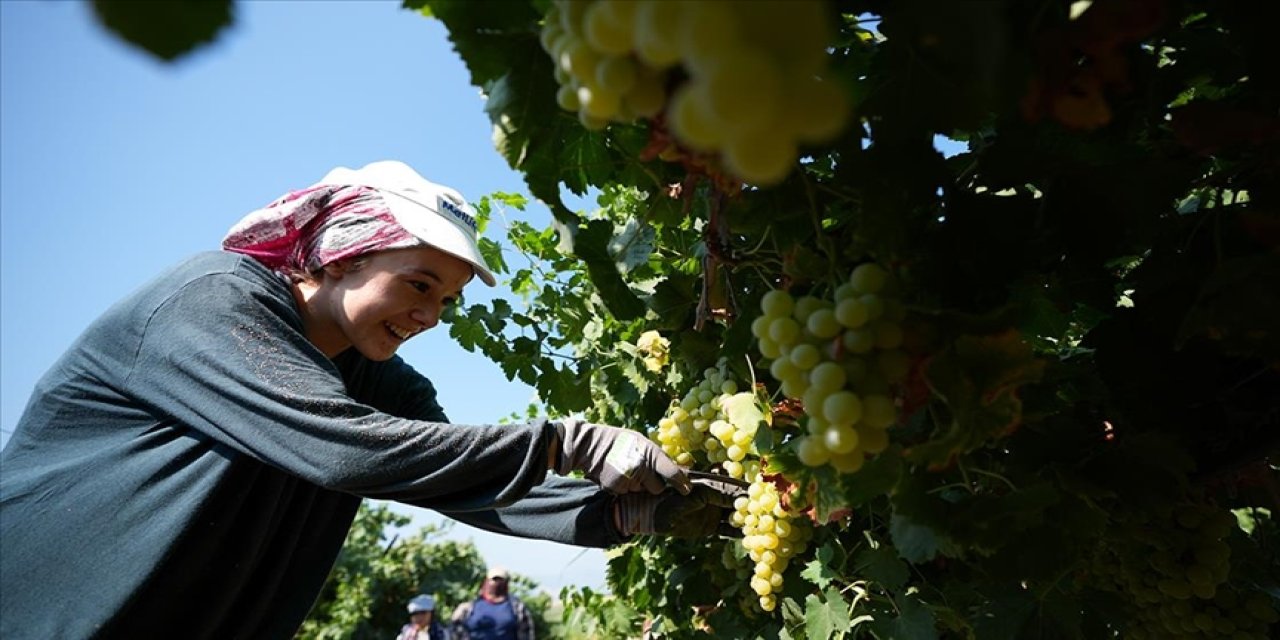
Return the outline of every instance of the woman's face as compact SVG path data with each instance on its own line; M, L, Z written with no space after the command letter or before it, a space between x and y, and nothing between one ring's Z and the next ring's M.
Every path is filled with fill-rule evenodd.
M332 357L353 346L367 358L377 361L388 360L405 341L437 324L445 308L457 300L463 288L473 277L473 270L469 263L432 247L417 247L369 253L359 259L362 263L344 260L327 265L319 285L306 296L306 331L308 338L327 355Z

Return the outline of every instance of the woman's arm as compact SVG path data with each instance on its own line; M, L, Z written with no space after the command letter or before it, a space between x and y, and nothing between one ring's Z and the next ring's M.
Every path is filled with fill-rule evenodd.
M484 530L518 537L547 540L576 546L604 548L624 542L627 538L619 533L614 520L614 497L591 482L552 475L515 503L502 508L477 511L460 511L438 510L445 515Z
M217 274L194 279L150 310L126 384L129 393L172 424L326 488L374 498L407 501L440 509L471 510L503 505L514 501L544 480L554 428L544 423L500 426L457 425L394 416L352 398L334 364L306 340L289 293L235 274Z

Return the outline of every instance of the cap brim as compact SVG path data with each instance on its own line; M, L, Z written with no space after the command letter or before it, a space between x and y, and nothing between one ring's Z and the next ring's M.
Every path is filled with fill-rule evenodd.
M373 188L384 195L384 202L398 223L407 231L425 243L472 265L474 271L485 284L491 287L496 286L496 279L479 251L473 212L465 211L471 226L466 228L455 216L439 210L444 194L450 194L450 204L468 209L461 195L449 188L426 180L405 164L395 161L381 161L369 164L357 171L342 166L332 170L317 184L336 185L355 185Z
M476 242L472 241L470 233L431 206L393 191L378 189L384 196L384 201L400 226L423 242L470 264L478 277L489 287L496 286L496 279L480 254Z

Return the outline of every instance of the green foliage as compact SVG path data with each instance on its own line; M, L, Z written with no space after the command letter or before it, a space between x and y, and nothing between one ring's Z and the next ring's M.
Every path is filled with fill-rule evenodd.
M417 594L431 594L437 601L436 618L446 623L455 606L475 598L486 571L485 561L472 543L441 539L446 530L429 526L405 538L388 536L390 529L407 525L411 518L393 512L386 506L365 503L361 507L337 561L320 596L298 634L297 638L342 640L381 639L393 637L408 620L405 606ZM535 584L517 574L513 581L513 592L524 600L534 615L536 625L543 631L547 628L544 616L549 604L548 595L530 593Z
M555 103L554 63L537 43L545 1L489 12L470 2L417 2L445 24L476 85L486 91L498 149L557 218L551 229L507 225L517 255L502 262L522 305L469 309L453 320L454 336L537 388L550 413L586 412L595 420L648 428L719 358L776 402L782 398L747 329L766 290L828 297L857 264L873 260L895 272L908 313L903 325L912 369L893 389L901 413L887 449L854 473L802 466L794 449L805 423L783 405L753 444L772 474L792 487L789 499L821 524L809 552L789 565L776 612L763 613L733 564L744 559L723 541L640 540L622 548L609 566L613 596L569 592L562 618L611 637L663 637L1086 638L1125 635L1136 603L1103 588L1086 567L1121 504L1156 510L1184 500L1254 510L1275 498L1243 489L1242 476L1275 488L1277 365L1275 327L1280 326L1280 268L1274 145L1279 99L1263 24L1274 24L1276 9L1257 3L1148 0L1083 4L1052 0L1002 0L974 5L935 1L831 3L842 24L829 63L852 90L855 122L839 140L816 148L781 185L735 193L684 165L639 152L660 134L645 121L588 132ZM1274 535L1248 518L1231 574L1252 585L1276 584L1274 559ZM671 364L657 372L644 367L635 341L654 329L670 342ZM567 212L559 189L599 194L595 212Z
M210 42L233 22L233 0L174 0L161 3L142 0L91 0L94 14L104 27L122 39L165 61L173 61Z

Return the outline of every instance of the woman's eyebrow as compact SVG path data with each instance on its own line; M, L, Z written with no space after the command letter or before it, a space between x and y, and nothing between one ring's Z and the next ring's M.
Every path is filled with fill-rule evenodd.
M433 280L439 284L443 284L442 278L434 272L427 268L418 267L420 268L413 268L411 272L425 276Z

